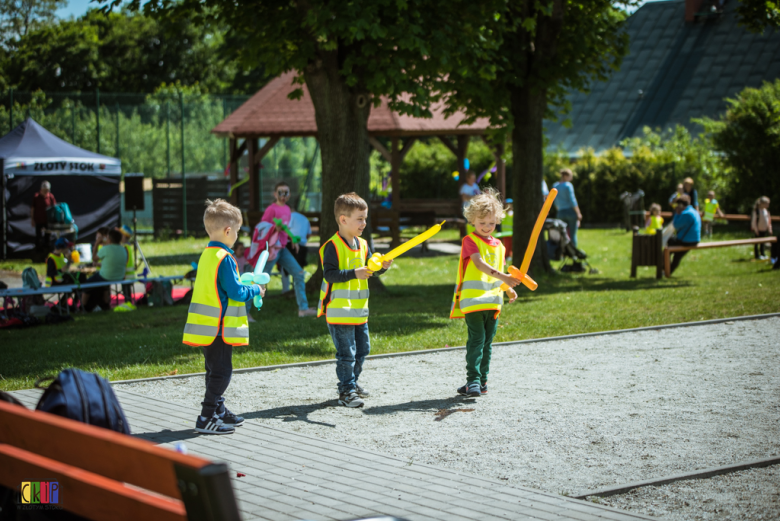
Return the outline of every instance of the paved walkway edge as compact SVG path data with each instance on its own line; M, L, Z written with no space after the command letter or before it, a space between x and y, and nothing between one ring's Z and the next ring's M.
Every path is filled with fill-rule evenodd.
M625 329L541 338L515 341L497 342L492 345L501 346L520 345L583 338L597 336L608 335L686 327L691 327L737 321L756 320L780 317L780 313L764 314L690 322ZM233 374L263 371L273 371L281 369L312 366L335 363L335 359L245 368L233 369ZM374 359L435 353L444 351L463 350L466 346L458 346L454 347L436 348L383 354L369 355L367 359ZM136 379L111 381L112 384L125 384L151 381L204 376L205 372L174 375Z
M569 496L577 499L585 499L590 496L606 497L625 493L637 488L649 486L658 486L684 480L704 479L716 476L754 468L760 468L780 464L780 456L756 460L730 465L699 470L690 473L674 475L660 478L630 483L610 488L606 488L585 492L579 495L573 496Z

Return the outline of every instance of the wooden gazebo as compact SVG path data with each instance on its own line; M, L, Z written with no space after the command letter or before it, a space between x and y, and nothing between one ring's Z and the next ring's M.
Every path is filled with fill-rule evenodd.
M302 86L292 83L296 73L291 71L274 79L212 130L215 135L229 138L230 162L229 166L231 185L238 182L239 160L246 151L248 156L249 174L250 212L260 211L259 186L259 168L262 160L282 137L317 137L317 131L314 107L306 86L302 85L303 95L299 100L291 100L288 96L293 90ZM423 204L421 199L401 201L399 169L404 158L419 137L436 136L458 158L458 169L464 173L464 160L467 156L469 138L476 135L483 136L488 126L488 120L479 120L472 124L461 124L465 117L461 112L445 118L442 105L432 107L433 118L417 118L393 112L383 98L381 106L372 108L368 121L369 141L391 165L391 185L393 196L393 209L401 212ZM492 147L496 158L498 187L501 192L505 193L505 164L502 159L504 145ZM391 138L389 150L379 142L378 137ZM259 147L259 138L269 138L264 147Z

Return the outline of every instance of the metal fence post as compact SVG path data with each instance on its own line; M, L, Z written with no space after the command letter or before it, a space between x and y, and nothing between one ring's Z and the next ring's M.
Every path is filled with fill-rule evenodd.
M72 132L71 141L75 146L75 118L76 102L74 101L71 108L71 120Z
M170 100L166 100L166 145L167 177L170 178L171 174L171 168L170 145Z
M13 94L14 90L10 88L10 106L9 104L10 110L10 128L9 132L13 130L14 128L14 99Z
M96 148L97 153L100 153L100 97L99 88L96 88L95 95L96 93L96 124L97 146L97 150Z
M184 122L184 112L183 95L182 91L179 91L179 100L181 116L180 121L181 145L181 165L182 179L183 201L182 207L183 209L183 235L185 239L188 233L187 224L187 187L185 169L185 152L184 147L185 143Z
M120 122L119 105L115 103L116 111L116 143L115 148L116 152L116 157L120 160Z

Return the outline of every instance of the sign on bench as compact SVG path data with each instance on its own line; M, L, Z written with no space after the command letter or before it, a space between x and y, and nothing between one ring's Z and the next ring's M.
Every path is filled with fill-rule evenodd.
M239 521L240 517L226 465L195 456L182 454L137 438L40 411L32 411L18 405L0 402L0 484L18 492L19 506L25 509L62 509L90 519L120 521L152 520L171 521Z

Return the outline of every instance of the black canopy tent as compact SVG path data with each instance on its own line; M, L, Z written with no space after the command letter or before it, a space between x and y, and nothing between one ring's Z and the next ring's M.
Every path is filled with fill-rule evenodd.
M43 181L49 181L57 202L67 202L79 231L79 240L91 240L101 226L118 226L120 222L120 196L121 162L117 159L84 150L57 137L33 120L29 118L0 140L0 170L2 177L3 258L29 256L35 250L35 230L31 223L31 208L34 194L38 191Z

